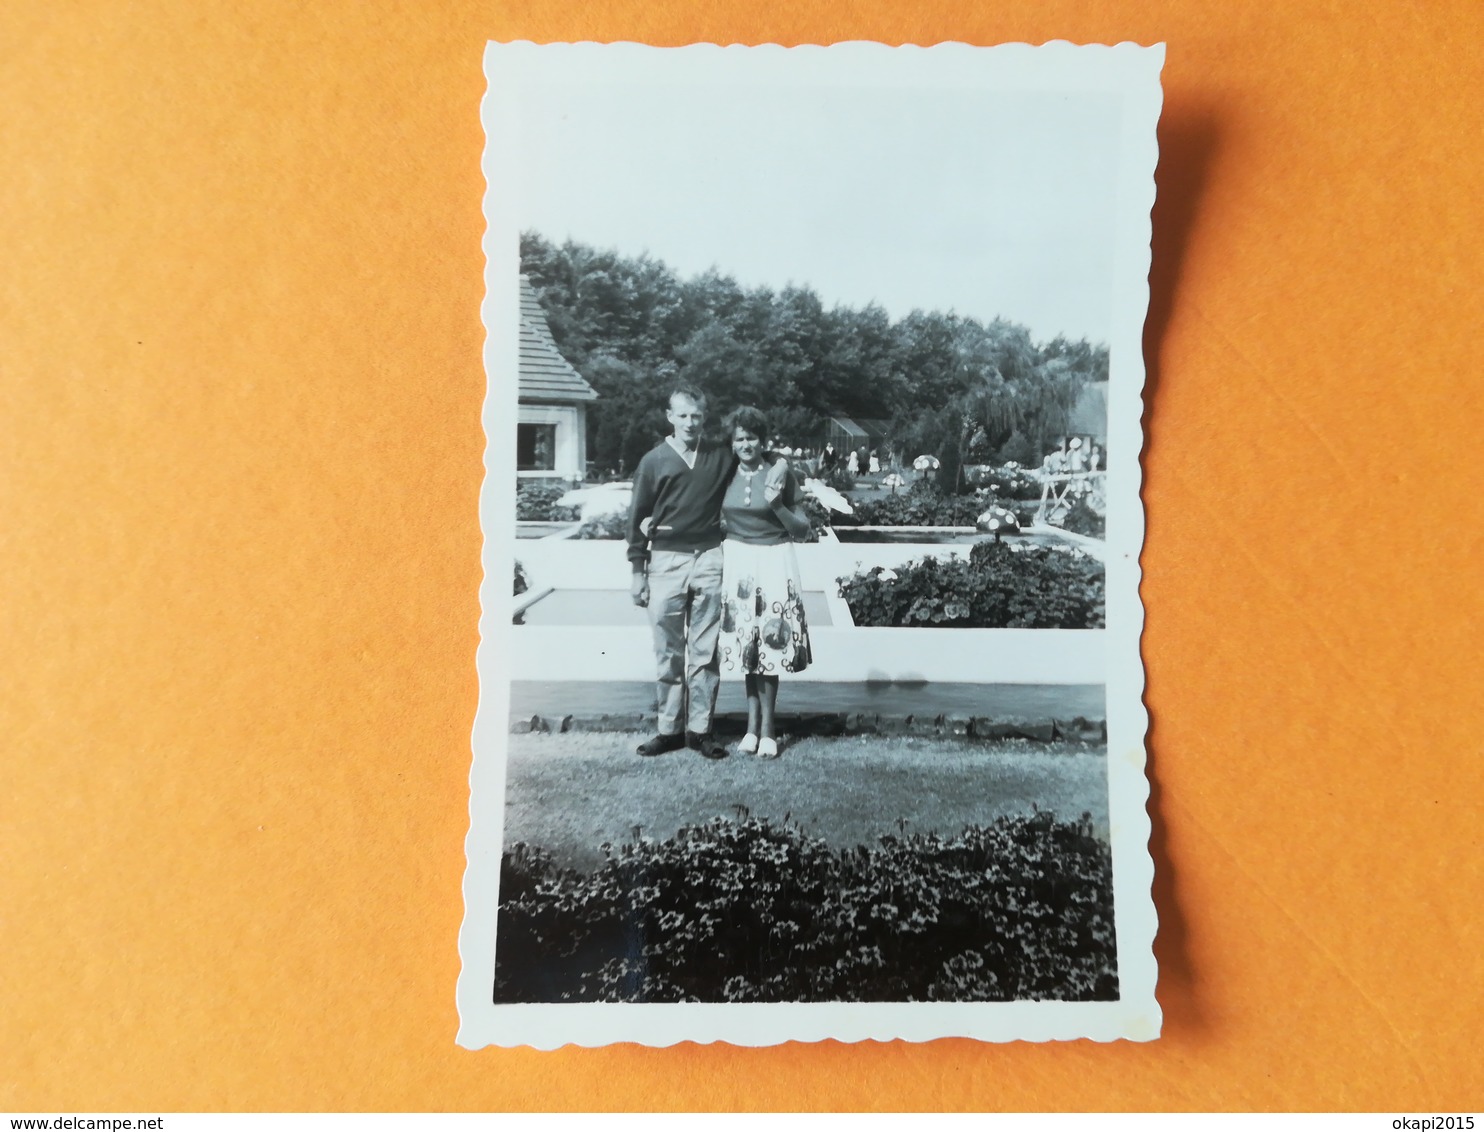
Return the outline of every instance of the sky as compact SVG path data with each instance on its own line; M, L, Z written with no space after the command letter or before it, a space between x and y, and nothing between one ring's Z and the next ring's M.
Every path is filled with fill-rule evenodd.
M746 286L808 284L827 306L879 304L895 319L919 308L1022 323L1042 342L1059 334L1106 343L1110 328L1120 105L1111 96L912 88L647 83L598 86L569 82L529 85L522 100L514 154L520 227L557 242L569 239L633 256L647 251L686 278L713 267Z

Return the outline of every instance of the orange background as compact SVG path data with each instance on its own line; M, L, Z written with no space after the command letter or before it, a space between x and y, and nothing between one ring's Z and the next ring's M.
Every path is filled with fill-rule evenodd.
M45 1110L660 1108L1349 1108L1446 1111L1480 1105L1481 957L1480 469L1484 466L1479 400L1484 8L1474 1L1352 4L829 2L764 12L736 0L714 4L174 3L9 4L0 20L0 619L0 1109ZM1156 1044L897 1044L466 1052L453 1046L481 546L481 54L486 39L757 42L1167 41L1154 246L1145 580L1163 1039Z

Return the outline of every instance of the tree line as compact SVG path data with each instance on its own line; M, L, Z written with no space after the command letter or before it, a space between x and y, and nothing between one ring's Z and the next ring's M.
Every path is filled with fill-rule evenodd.
M530 231L521 236L521 271L530 278L559 350L600 395L589 409L589 458L602 471L631 469L664 431L663 411L670 388L682 381L706 393L716 422L735 405L753 404L767 412L778 443L819 449L832 414L884 422L888 446L907 459L929 452L943 460L939 481L952 488L964 462L1038 462L1065 430L1067 416L1086 382L1108 380L1107 346L1060 337L1038 345L1025 327L999 318L984 322L951 312L916 310L894 322L878 305L827 307L809 286L745 288L714 269L687 280L650 255L628 256L570 241L557 245Z

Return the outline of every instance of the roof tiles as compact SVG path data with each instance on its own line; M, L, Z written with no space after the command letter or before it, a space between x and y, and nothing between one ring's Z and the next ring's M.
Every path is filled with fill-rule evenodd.
M522 274L520 281L519 397L522 401L565 402L591 401L597 398L597 393L559 352L552 337L543 311L528 278Z

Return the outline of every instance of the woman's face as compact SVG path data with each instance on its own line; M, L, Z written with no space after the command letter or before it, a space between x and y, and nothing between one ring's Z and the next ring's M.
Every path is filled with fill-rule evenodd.
M732 439L733 451L738 458L745 463L753 463L760 457L762 450L762 441L759 436L739 426L734 431Z

